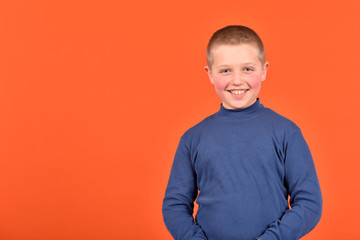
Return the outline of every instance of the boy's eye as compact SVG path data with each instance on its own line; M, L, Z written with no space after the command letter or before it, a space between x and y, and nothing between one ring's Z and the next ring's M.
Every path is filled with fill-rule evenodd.
M247 67L243 69L245 70L243 71L249 72L253 71L253 69L248 67Z
M229 73L231 71L228 69L222 69L221 68L220 73Z

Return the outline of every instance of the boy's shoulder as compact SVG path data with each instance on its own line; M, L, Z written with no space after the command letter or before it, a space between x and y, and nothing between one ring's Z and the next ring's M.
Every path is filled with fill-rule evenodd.
M182 138L186 138L200 133L204 131L210 127L214 121L216 114L216 113L209 115L202 120L188 129L183 135Z
M265 108L268 109L267 113L264 117L263 121L263 125L269 129L272 129L272 131L274 135L282 138L288 136L288 137L296 133L297 134L301 134L301 130L297 124L293 121L287 117L284 116L275 111L270 108Z
M284 127L289 127L287 128L295 129L299 128L296 124L296 123L292 121L292 120L287 117L284 116L269 108L266 109L268 109L269 119L270 119L275 122L273 123L276 124L284 125Z

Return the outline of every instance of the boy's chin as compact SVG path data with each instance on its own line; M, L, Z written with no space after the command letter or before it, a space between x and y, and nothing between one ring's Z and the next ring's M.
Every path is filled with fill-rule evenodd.
M239 104L241 103L235 104L227 104L223 102L222 101L222 106L227 109L232 110L238 110L243 109L249 107L255 103L256 102L256 98L255 101L254 101L250 103L245 103Z

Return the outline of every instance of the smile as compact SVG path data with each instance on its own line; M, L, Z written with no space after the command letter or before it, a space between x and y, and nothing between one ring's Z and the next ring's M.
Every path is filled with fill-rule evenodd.
M246 92L247 91L249 90L229 90L227 91L235 95L240 95Z

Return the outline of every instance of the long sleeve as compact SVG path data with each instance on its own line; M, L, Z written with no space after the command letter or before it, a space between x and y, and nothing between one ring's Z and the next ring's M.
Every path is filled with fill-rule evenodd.
M163 202L163 206L162 210L165 224L171 234L175 240L205 240L207 239L204 233L198 223L194 221L193 214L194 201L197 197L198 191L196 183L196 174L192 164L190 151L183 136L182 137L175 155L174 161L172 167L168 184Z
M280 219L272 223L268 228L258 239L265 240L294 240L299 239L313 229L319 221L322 213L322 198L319 184L313 160L309 149L299 129L297 131L289 137L284 145L285 159L285 183L290 196L290 204L291 208L286 211Z

